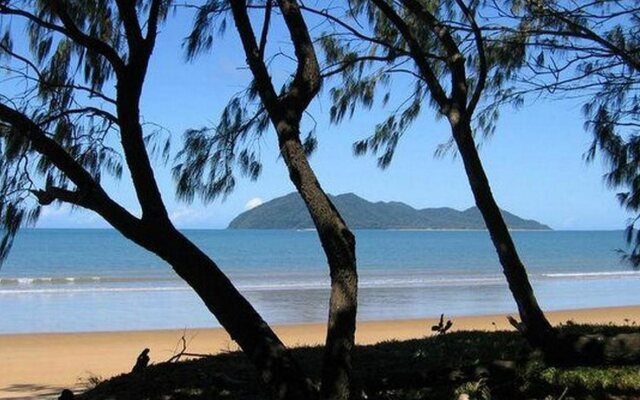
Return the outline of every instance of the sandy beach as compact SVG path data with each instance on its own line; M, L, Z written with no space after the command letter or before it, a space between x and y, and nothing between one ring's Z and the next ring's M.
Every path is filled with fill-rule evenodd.
M222 329L195 329L186 331L176 330L118 332L65 333L8 335L0 335L0 399L51 399L63 388L80 388L93 378L104 379L130 370L142 348L150 348L151 362L160 362L169 359L180 347L180 339L184 335L188 342L188 352L206 354L238 349ZM430 326L437 322L433 319L378 321L363 321L358 323L357 340L358 344L372 344L386 340L420 338L430 334ZM626 324L640 320L640 306L559 311L547 313L553 324L563 323L569 320L586 323L607 323ZM324 337L324 323L276 326L277 333L288 346L322 344ZM504 315L454 317L453 330L483 330L512 329Z

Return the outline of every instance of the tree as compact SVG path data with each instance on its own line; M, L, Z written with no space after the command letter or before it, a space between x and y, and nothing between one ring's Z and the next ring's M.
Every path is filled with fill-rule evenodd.
M331 289L326 344L322 369L321 396L327 399L349 399L352 391L352 354L356 325L357 295L357 274L354 236L322 187L308 161L308 156L317 144L313 131L302 141L301 124L308 106L318 93L322 80L313 42L297 1L285 0L248 3L244 0L216 1L211 0L199 9L192 35L188 39L188 54L191 58L210 47L212 31L217 24L224 26L226 17L230 14L238 31L253 79L248 90L232 100L224 111L220 123L213 129L192 130L188 132L185 147L180 153L181 162L174 169L180 195L191 201L197 193L205 200L229 193L235 185L233 166L238 164L242 173L256 179L261 171L261 163L250 145L266 131L271 123L277 136L279 149L292 181L307 207L315 226L327 259L331 278ZM267 63L266 51L272 18L279 10L294 49L296 68L293 78L285 83L279 93L275 88ZM259 38L257 38L248 12L249 8L264 9L264 17Z
M332 121L337 122L354 113L357 106L372 107L376 90L387 86L393 77L401 74L414 81L414 90L386 120L377 126L372 136L354 145L354 152L359 155L368 152L381 153L377 163L385 168L392 160L397 144L406 130L420 113L426 97L439 115L448 121L453 140L440 148L440 153L455 145L463 163L476 204L482 214L525 327L525 335L533 345L549 349L556 341L556 334L538 304L524 267L494 197L476 147L473 128L486 134L492 133L498 112L496 107L481 107L485 98L498 92L503 85L522 64L523 48L521 41L511 41L499 46L494 38L486 38L476 16L480 2L403 0L392 2L384 0L353 0L344 14L340 16L335 9L320 10L307 7L306 11L323 17L340 32L329 31L322 39L328 66L325 74L341 76L341 81L332 91L334 105L331 111ZM384 94L384 105L390 100L391 92Z
M3 36L0 46L3 70L12 79L5 82L3 95L0 101L0 168L0 219L4 228L0 254L6 255L20 226L36 220L41 207L56 203L66 203L96 212L123 235L135 243L162 258L192 287L207 307L255 365L263 382L275 398L286 399L310 398L311 388L297 364L271 329L212 260L174 227L169 218L156 182L148 148L153 148L154 136L143 129L140 116L140 105L146 74L160 26L167 16L170 2L165 0L134 1L124 0L63 0L37 1L6 0L0 2ZM128 170L141 210L141 216L133 215L110 197L101 184L103 175L119 176ZM20 34L24 26L29 31L28 49L14 48L12 36ZM113 83L113 91L105 88Z
M611 0L579 3L552 1L541 2L523 1L513 1L511 7L499 9L500 17L513 22L509 30L517 32L528 50L527 68L523 70L518 80L517 89L510 93L511 98L516 96L523 98L533 95L542 95L549 98L570 96L583 101L583 113L585 117L585 128L593 134L593 141L586 154L587 161L592 161L599 151L607 164L608 170L604 180L612 187L624 189L617 197L624 208L637 214L640 209L640 138L638 131L640 124L640 110L638 106L638 86L640 82L640 1L632 1ZM633 247L630 252L623 257L636 266L640 266L640 233L634 228L640 214L628 221L627 240Z

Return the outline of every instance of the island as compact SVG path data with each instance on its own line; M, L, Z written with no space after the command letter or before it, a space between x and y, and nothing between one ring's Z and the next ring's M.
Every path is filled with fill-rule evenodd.
M335 196L330 195L332 201L347 223L353 229L405 229L428 230L482 230L486 229L480 212L475 206L462 211L447 207L416 209L404 203L395 201L389 202L371 202L352 193L347 193ZM314 229L313 223L303 201L298 193L292 193L276 198L244 212L239 215L230 222L228 229ZM510 229L519 230L550 230L550 227L534 220L523 219L506 211L501 210L505 221Z

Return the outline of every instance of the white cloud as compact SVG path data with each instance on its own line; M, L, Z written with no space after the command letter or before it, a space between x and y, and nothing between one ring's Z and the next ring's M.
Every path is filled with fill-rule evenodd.
M245 205L245 209L248 210L250 210L263 204L263 200L261 198L257 197L250 199Z
M72 208L69 204L65 203L61 205L52 205L43 207L38 221L36 226L43 228L93 228L106 226L103 220L96 214L90 211L80 208Z
M42 207L40 217L45 219L47 218L54 219L60 217L65 217L70 215L72 211L71 207L68 203L64 203L60 205L55 204L48 206Z
M215 214L211 208L212 207L206 207L202 208L198 207L179 207L170 211L170 219L179 229L200 228L211 228L215 221L214 220Z

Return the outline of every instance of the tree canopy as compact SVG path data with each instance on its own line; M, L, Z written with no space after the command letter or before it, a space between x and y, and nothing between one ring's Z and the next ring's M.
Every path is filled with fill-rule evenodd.
M498 10L503 19L518 22L513 31L519 31L525 40L527 52L526 67L521 70L517 80L517 96L542 96L548 100L556 97L577 99L582 102L585 129L593 135L592 143L585 153L586 161L592 161L599 153L605 161L607 171L604 177L606 183L612 188L621 190L617 197L623 207L636 214L640 209L640 138L638 129L640 125L640 110L638 103L640 76L640 1L607 0L582 2L556 1L535 2L527 1L513 1L510 8L505 7ZM640 265L640 232L634 227L640 216L630 219L627 229L627 240L632 246L631 251L622 256L634 265Z
M6 76L2 85L2 100L0 104L2 165L0 219L4 228L0 256L5 257L19 226L37 221L41 206L57 202L67 202L77 206L84 206L83 186L99 187L103 174L119 178L123 172L123 154L114 147L119 137L119 125L115 92L109 85L117 75L124 75L131 64L146 62L142 54L153 48L159 26L166 17L171 2L165 0L138 1L128 6L126 2L100 1L14 1L2 1L0 8L2 39L0 45L1 67ZM27 40L16 45L15 39L23 27L28 33ZM157 136L150 131L144 138L149 142ZM138 21L138 14L145 18L142 24Z

